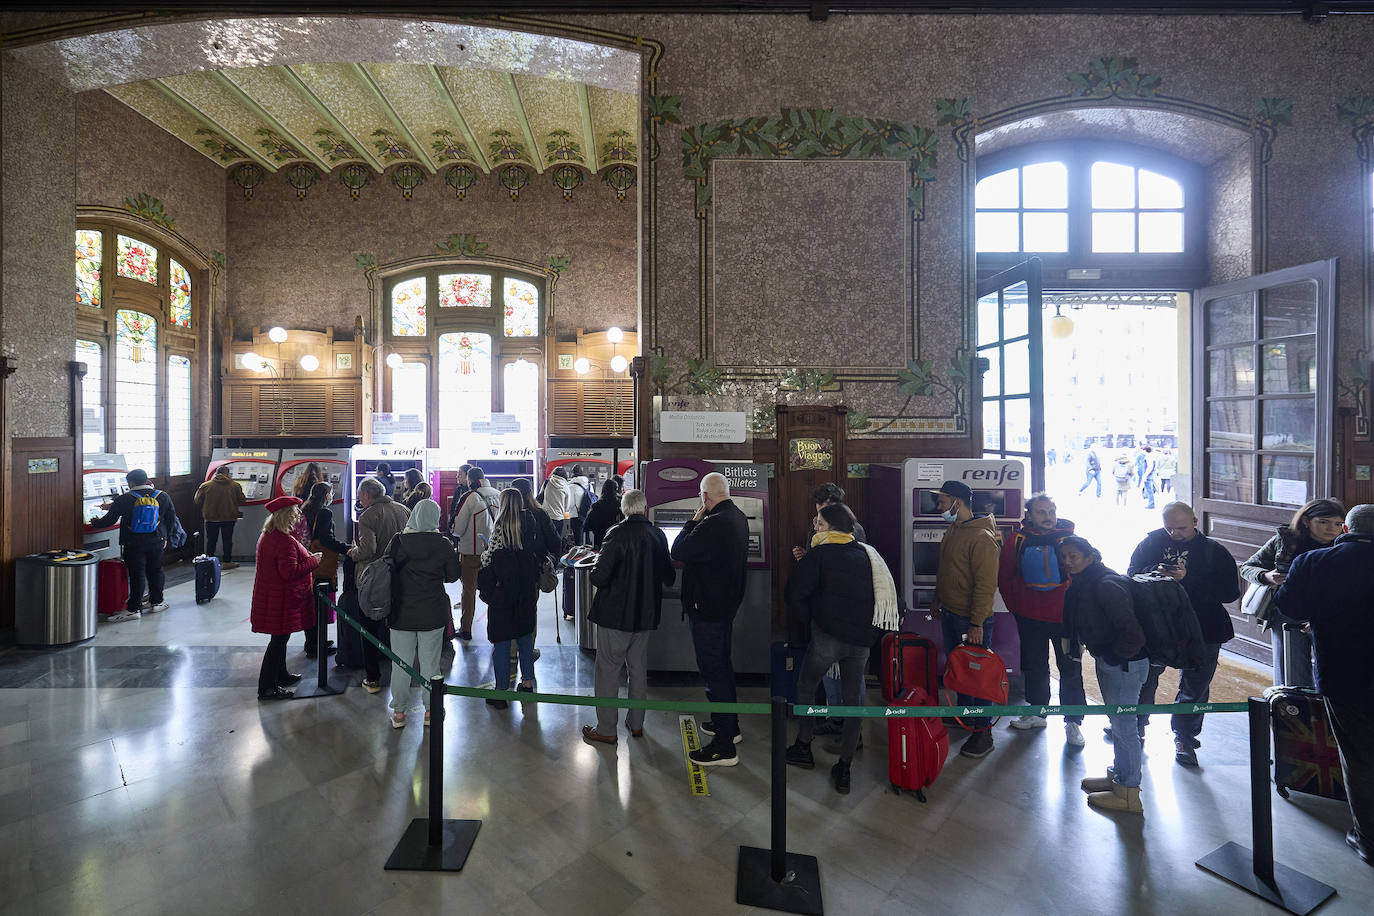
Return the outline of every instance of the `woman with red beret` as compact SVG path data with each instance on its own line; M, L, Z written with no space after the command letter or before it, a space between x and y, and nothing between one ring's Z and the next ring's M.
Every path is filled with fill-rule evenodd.
M309 609L309 624L314 624L311 572L319 566L321 553L310 553L292 533L300 518L301 499L284 496L268 502L266 508L270 514L256 547L256 562L250 619L253 632L269 635L270 640L264 655L259 677L258 696L260 701L281 700L293 695L289 689L301 680L301 676L288 673L285 659L287 642L291 634L304 628Z

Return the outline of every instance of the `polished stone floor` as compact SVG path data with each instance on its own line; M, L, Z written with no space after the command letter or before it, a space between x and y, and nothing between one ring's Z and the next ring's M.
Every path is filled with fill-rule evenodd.
M577 735L590 712L563 706L519 706L497 713L479 701L450 698L445 729L445 816L484 821L466 870L456 875L386 872L381 868L411 818L426 815L428 738L417 722L399 731L386 726L385 698L352 687L344 696L261 705L254 698L262 642L246 623L251 567L226 573L220 598L197 607L188 583L168 589L172 610L137 622L103 625L95 641L57 652L0 651L0 912L20 914L250 913L705 914L745 911L733 901L738 846L768 844L770 818L765 721L746 721L741 766L708 771L709 797L691 796L676 714L651 712L642 741L622 733L618 747L588 746ZM996 751L980 762L952 756L925 804L888 792L884 725L870 719L848 797L831 791L819 741L816 771L788 771L790 848L819 857L826 906L829 913L1270 913L1279 911L1195 868L1194 860L1229 839L1249 844L1250 817L1243 715L1209 717L1198 771L1175 766L1166 727L1154 726L1147 742L1144 818L1111 817L1089 810L1076 783L1105 769L1111 753L1091 719L1086 749L1066 748L1060 727L1023 734L998 726ZM1296 795L1288 802L1273 796L1277 858L1339 889L1319 913L1369 913L1374 873L1344 846L1345 805ZM569 642L555 644L552 605L541 613L539 679L543 691L590 693L591 661ZM491 679L489 646L480 638L445 659L450 681L475 685ZM680 683L652 688L660 698L698 699L699 689ZM307 668L298 637L288 655L294 670ZM743 689L745 699L764 699L765 689Z

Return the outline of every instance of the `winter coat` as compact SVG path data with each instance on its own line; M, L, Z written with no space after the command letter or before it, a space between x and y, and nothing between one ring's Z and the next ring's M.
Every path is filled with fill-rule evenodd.
M600 545L611 527L621 522L625 518L621 512L618 500L602 498L592 506L584 524L584 532L590 535L589 542L594 546Z
M389 623L392 630L427 631L445 628L450 618L450 602L444 583L457 581L460 576L459 559L449 539L439 531L411 531L398 534L389 545L395 568L393 582L395 590Z
M749 530L747 517L728 497L709 510L700 521L687 521L670 550L672 559L683 564L682 599L684 614L696 620L721 622L733 619L743 599L746 585Z
M404 527L409 517L409 510L389 497L379 497L366 508L359 517L356 528L357 542L354 557L359 575L372 562L382 555L390 544L392 537Z
M1032 589L1026 584L1021 566L1022 555L1026 547L1043 545L1055 549L1064 538L1073 534L1074 526L1071 521L1060 519L1052 531L1047 533L1028 528L1023 521L1003 545L999 561L998 588L1008 609L1014 614L1027 619L1059 624L1063 615L1064 595L1069 586L1068 576L1061 571L1061 583L1057 588L1049 590Z
M491 536L494 520L499 509L500 492L486 484L465 494L458 506L454 516L451 531L457 541L460 556L480 556L486 549Z
M809 633L812 622L828 635L848 645L868 647L873 643L874 592L872 563L867 551L858 541L844 543L826 543L809 549L798 562L788 579L785 589L785 600L792 622Z
M1151 571L1158 565L1173 565L1181 561L1186 571L1181 583L1189 597L1200 624L1204 642L1215 645L1224 644L1235 636L1230 616L1223 604L1239 599L1240 594L1236 563L1224 546L1198 532L1189 542L1174 541L1164 528L1150 532L1137 546L1130 559L1128 574L1133 576Z
M1081 654L1077 647L1086 647L1099 662L1120 667L1126 662L1147 657L1144 634L1135 615L1129 590L1124 580L1098 560L1074 577L1065 593L1063 619L1065 636L1071 641L1071 654L1076 657Z
M536 626L540 568L545 551L539 523L530 510L521 510L521 549L517 550L505 546L498 530L493 532L492 545L482 558L483 565L478 577L479 593L488 607L488 639L493 643L516 639L534 632Z
M239 507L247 500L241 485L230 477L218 473L199 486L194 497L194 503L200 508L202 517L207 522L234 522L240 517Z
M309 542L306 546L309 551L312 544L317 544L323 555L320 564L314 572L314 578L318 581L328 581L332 591L337 585L339 557L347 552L349 546L337 540L334 533L334 520L332 512L327 504L316 511L312 519L306 519L309 530Z
M607 532L595 565L590 574L591 584L597 588L588 619L597 625L630 632L653 630L659 626L663 586L674 584L676 573L669 555L666 536L643 515L638 513L630 516Z
M1288 572L1294 560L1301 553L1324 546L1308 538L1299 539L1287 525L1282 525L1265 544L1240 566L1240 574L1248 583L1265 584L1261 578L1269 571ZM1272 613L1267 619L1259 621L1264 629L1271 629L1276 621Z
M547 480L542 495L542 506L556 527L560 527L566 519L577 514L578 507L574 500L575 493L569 480L552 474Z
M1374 536L1348 533L1337 538L1333 546L1308 551L1298 555L1274 598L1284 615L1292 619L1310 622L1316 661L1316 686L1322 694L1337 702L1368 702L1374 699L1374 628L1369 625L1374 612Z
M428 483L422 482L409 490L402 501L406 508L413 510L415 505L422 500L432 498L432 489Z
M275 530L263 532L257 543L255 555L255 575L252 594L250 619L253 632L272 635L286 635L302 630L314 624L312 585L312 572L320 562L290 534Z
M936 602L945 610L969 619L972 625L981 626L993 613L993 598L998 586L998 574L1001 544L1000 532L990 516L978 516L964 522L951 524L942 539L936 576Z

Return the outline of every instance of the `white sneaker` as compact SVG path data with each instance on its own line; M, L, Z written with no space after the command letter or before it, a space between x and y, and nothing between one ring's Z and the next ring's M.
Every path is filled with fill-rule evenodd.
M109 616L107 620L112 623L117 623L140 619L140 613L136 611L125 610Z
M149 606L146 610L147 613L156 613L168 610L170 606L166 601L153 605Z
M1077 747L1083 747L1086 743L1079 724L1072 722L1065 722L1066 742L1070 745Z
M1018 729L1026 730L1038 728L1045 728L1047 725L1047 718L1045 717L1030 715L1023 715L1011 721L1010 727Z

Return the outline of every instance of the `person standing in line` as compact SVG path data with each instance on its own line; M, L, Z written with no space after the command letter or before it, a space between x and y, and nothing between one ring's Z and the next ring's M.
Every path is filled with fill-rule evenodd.
M334 534L334 518L330 506L333 496L333 488L329 483L321 481L314 485L301 511L310 532L310 540L307 549L321 554L321 563L312 573L315 584L327 584L330 600L334 600L338 585L338 571L339 557L348 551L348 546L337 540ZM318 638L316 628L311 628L306 632L307 640L306 651L307 657L316 657L315 646ZM326 612L328 618L327 623L335 623L334 611L329 608ZM326 651L331 654L332 641L326 640Z
M631 489L621 499L624 521L608 529L595 565L590 574L591 583L597 589L588 618L598 626L594 684L596 697L618 697L622 669L628 672L628 698L647 699L647 651L650 634L660 625L662 589L673 584L676 577L665 534L648 520L646 499L643 491ZM583 725L582 736L589 741L616 744L618 710L613 707L597 707L597 725ZM626 725L633 737L642 737L646 710L633 708L627 712ZM605 489L614 489L613 481L608 480ZM600 507L608 498L604 489Z
M584 531L591 546L598 547L602 544L607 532L625 518L621 505L623 496L621 486L615 477L610 477L603 483L600 497L590 510L584 526Z
M1374 613L1374 505L1366 504L1355 506L1345 518L1344 532L1331 547L1307 551L1296 557L1274 600L1287 617L1310 623L1317 661L1316 679L1338 746L1345 789L1353 824L1345 841L1365 863L1374 865L1374 627L1369 626Z
M1151 573L1168 577L1182 584L1199 622L1206 656L1198 667L1181 669L1176 704L1208 703L1210 686L1218 665L1221 646L1235 636L1230 616L1224 605L1240 597L1237 563L1224 546L1200 533L1193 509L1185 503L1171 502L1162 511L1164 527L1151 532L1135 549L1129 563L1128 576ZM1196 751L1205 716L1200 714L1172 715L1171 724L1175 738L1175 762L1188 767L1198 767ZM1153 704L1163 666L1152 665L1139 698L1140 704ZM1149 716L1140 716L1138 722L1142 738Z
M392 649L398 657L410 664L417 662L420 674L427 681L439 675L444 631L449 619L449 604L445 583L458 581L460 573L458 557L448 539L439 531L440 507L432 500L424 499L417 502L401 532L392 539L388 552L393 563L394 598L389 619ZM415 685L403 668L393 662L391 685L392 728L404 728ZM424 724L430 725L429 712L426 708Z
M315 484L323 481L323 473L318 463L312 462L307 465L305 472L298 476L292 487L292 495L304 502L308 500Z
M936 577L936 603L932 609L940 619L946 654L965 641L973 645L990 646L995 619L993 601L997 589L1001 542L999 530L990 516L974 516L972 509L973 494L967 484L949 479L937 490L937 508L949 526L942 539ZM977 759L984 757L994 748L990 719L983 717L968 720L973 732L960 749L961 756ZM957 701L960 705L976 705L984 700L960 694Z
M1082 537L1068 536L1059 543L1059 557L1071 580L1064 599L1064 632L1071 656L1080 660L1083 647L1093 654L1103 704L1114 706L1134 705L1150 669L1143 631L1136 618L1131 597L1123 580L1101 562L1101 554ZM1143 812L1140 794L1143 745L1134 715L1128 714L1110 716L1114 761L1105 778L1086 778L1080 781L1089 805L1104 810L1138 814Z
M1289 569L1298 555L1311 550L1330 546L1343 531L1345 512L1342 503L1331 499L1314 499L1299 508L1287 524L1279 527L1274 535L1240 567L1241 576L1249 582L1276 588L1282 585ZM1314 687L1315 681L1312 660L1313 646L1310 634L1298 628L1284 628L1291 621L1271 608L1269 618L1255 621L1270 632L1273 657L1273 678L1275 686ZM1285 642L1293 670L1285 668Z
M1102 494L1101 473L1101 465L1095 450L1088 448L1086 452L1085 467L1085 480L1078 492L1081 493L1095 482L1096 486L1096 497L1100 498Z
M196 491L194 502L200 508L205 527L205 555L213 556L221 539L223 551L221 569L226 570L237 568L239 564L232 561L232 542L235 523L241 514L240 508L246 501L246 496L241 485L229 476L228 465L221 465L211 479L201 484Z
M715 472L704 475L700 484L701 503L677 537L670 551L672 559L683 564L682 606L690 628L699 671L705 682L709 702L736 702L736 688L732 657L734 620L744 597L747 578L748 520L731 499L726 477ZM741 740L736 713L714 713L711 720L700 723L699 732L713 739L709 744L688 754L692 761L702 766L733 766L739 762L734 745Z
M405 507L386 496L381 482L371 477L358 483L357 499L362 509L356 523L356 545L348 550L348 556L355 562L355 575L360 578L367 567L381 558L393 538L407 523L410 513ZM381 691L380 675L381 653L370 641L363 639L364 687L371 695ZM359 623L373 636L380 639L385 621L375 621L365 615L359 615Z
M390 499L393 495L395 484L395 480L388 462L382 462L377 465L374 475L374 479L376 479L382 487L384 495Z
M533 640L536 627L540 569L542 561L542 540L534 513L525 508L522 493L510 487L500 494L500 508L488 547L482 556L478 584L488 609L488 638L492 645L492 662L495 686L507 690L510 682L512 643L518 655L521 678L516 692L533 692L535 688ZM487 699L487 706L506 710L508 701Z
M591 483L582 466L574 464L569 482L571 484L570 525L572 529L574 544L583 544L586 520L595 502L591 488Z
M468 480L467 473L471 466L467 464L461 464L458 470L453 493L450 498L444 526L445 530L451 531L456 517L458 507L463 497L468 491ZM459 546L455 542L455 547Z
M401 501L405 504L407 508L412 510L419 501L432 498L432 489L428 483L424 481L423 476L418 469L410 468L405 473L405 495Z
M321 555L309 553L292 533L299 519L301 500L284 495L265 504L269 514L255 551L255 573L250 614L252 631L270 636L261 664L258 686L258 700L265 701L288 699L292 694L290 688L300 682L301 675L288 672L285 658L287 642L291 634L304 628L303 612L311 600L312 573L319 566Z
M481 558L490 543L493 525L499 505L500 493L487 482L482 467L469 467L467 490L454 515L451 532L457 544L462 573L462 590L459 606L461 614L456 637L466 642L472 639L472 628L476 607L478 586L477 581L482 565Z
M165 577L162 562L162 556L174 527L179 527L173 502L168 493L154 489L144 469L134 469L125 474L129 489L105 505L106 513L89 521L93 527L108 528L118 523L122 559L127 569L130 589L126 610L110 616L110 623L139 619L142 608L145 580L148 594L148 614L167 610L169 606L164 600Z
M1031 708L1050 704L1049 654L1053 653L1059 677L1059 700L1063 705L1086 705L1081 662L1065 653L1063 642L1063 609L1070 578L1057 559L1057 546L1074 532L1073 522L1058 518L1056 504L1043 492L1027 499L1025 517L1004 545L1000 555L998 587L1015 622L1020 640L1020 663L1024 678L1026 699ZM1081 729L1082 715L1064 718L1067 744L1080 747L1085 743ZM1018 729L1045 728L1048 718L1031 713L1015 718L1009 725Z

